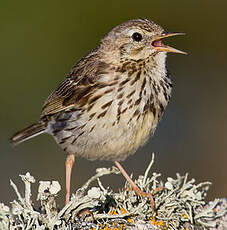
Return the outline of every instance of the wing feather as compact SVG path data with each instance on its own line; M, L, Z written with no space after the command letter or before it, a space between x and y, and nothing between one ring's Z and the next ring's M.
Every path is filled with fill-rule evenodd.
M106 70L109 65L101 61L98 55L97 48L85 57L81 59L78 63L74 65L71 71L67 77L47 99L43 106L41 115L41 119L47 116L52 115L59 112L73 108L81 108L81 106L85 105L87 101L94 91L98 88L103 87L103 84L99 83L95 80L101 76L99 75L105 74Z

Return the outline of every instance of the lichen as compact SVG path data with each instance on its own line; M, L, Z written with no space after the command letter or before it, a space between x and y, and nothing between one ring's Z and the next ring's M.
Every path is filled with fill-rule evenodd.
M144 174L139 176L135 181L136 183L143 191L152 193L155 201L156 208L153 212L148 197L137 196L128 183L118 192L114 192L111 188L105 188L102 184L100 178L105 175L121 173L116 167L96 169L96 174L92 177L80 188L72 195L69 203L60 210L55 200L62 186L56 181L40 181L38 191L37 199L40 205L38 210L35 209L31 198L31 186L36 180L28 173L20 176L25 185L25 191L23 197L19 192L16 185L11 180L10 183L18 198L12 202L10 207L0 203L0 230L26 230L35 229L40 230L53 229L57 230L64 229L68 230L85 229L99 230L122 229L136 230L141 229L223 229L227 228L227 199L216 199L212 202L206 203L205 198L211 182L205 182L196 184L194 179L188 179L188 172L183 176L176 174L176 178L172 178L168 177L164 183L160 179L161 173L154 173L149 177L149 173L154 160L154 154L149 165ZM93 182L96 182L96 186L90 187Z

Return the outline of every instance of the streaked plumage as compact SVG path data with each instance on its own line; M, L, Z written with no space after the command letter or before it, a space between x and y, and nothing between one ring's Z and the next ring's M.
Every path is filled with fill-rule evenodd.
M12 139L12 143L19 143L38 134L46 132L52 135L63 150L72 155L84 157L91 160L96 159L118 161L123 160L129 155L133 153L148 140L149 136L153 134L158 123L170 98L172 85L169 75L166 69L166 52L181 52L170 47L164 46L160 39L173 35L168 35L162 28L150 20L144 19L138 19L126 22L116 27L102 40L100 45L77 63L73 67L67 77L47 99L44 104L40 120L38 123L16 134Z

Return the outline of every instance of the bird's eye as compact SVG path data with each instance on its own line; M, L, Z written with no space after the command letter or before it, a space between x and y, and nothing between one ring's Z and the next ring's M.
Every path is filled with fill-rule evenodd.
M132 34L132 38L133 40L138 42L142 40L142 35L140 33L136 32Z

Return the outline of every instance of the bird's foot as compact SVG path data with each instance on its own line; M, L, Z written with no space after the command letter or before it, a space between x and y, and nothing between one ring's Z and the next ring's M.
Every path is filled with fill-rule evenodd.
M138 196L141 195L143 197L147 197L149 198L151 207L153 212L154 212L156 208L155 203L153 196L159 192L165 189L164 187L159 187L155 189L151 192L147 193L148 192L143 192L136 184L131 187L128 186L126 189L127 190L131 190L133 189Z

